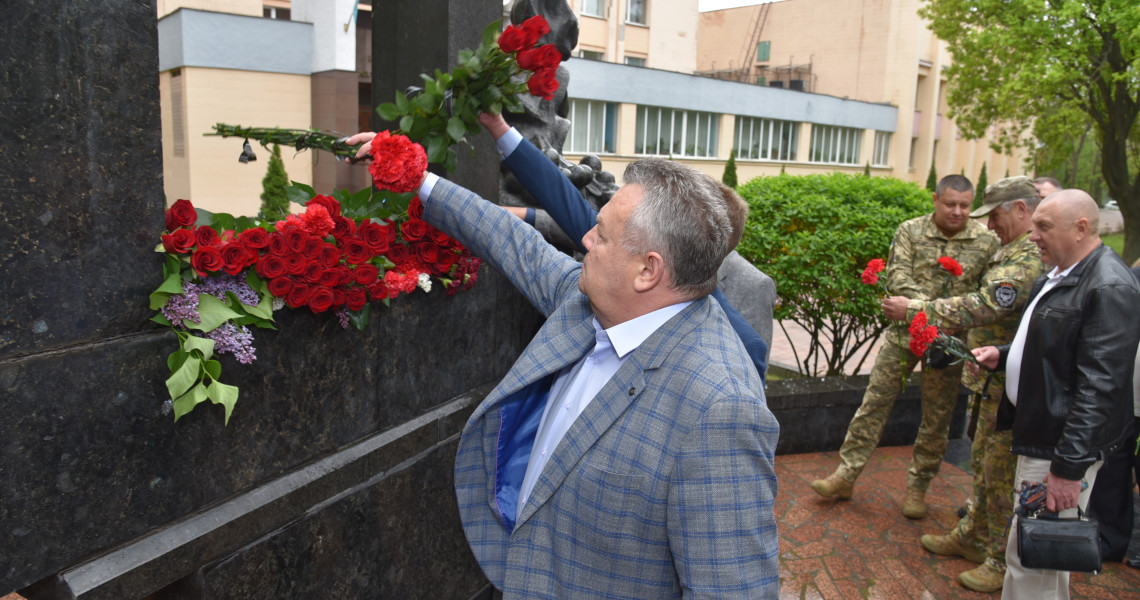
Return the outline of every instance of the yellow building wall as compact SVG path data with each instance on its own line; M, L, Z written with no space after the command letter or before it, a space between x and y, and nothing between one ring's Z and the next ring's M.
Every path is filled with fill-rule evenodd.
M272 0L265 1L261 0L157 0L156 5L158 18L160 18L174 12L179 9L184 8L215 12L261 17L263 13L263 5L282 6L287 7L289 3Z
M260 206L261 182L266 173L269 152L256 142L250 142L258 160L244 164L237 161L242 149L242 139L205 136L217 122L239 125L308 129L311 121L311 92L309 76L202 68L183 68L181 72L184 84L185 157L174 157L170 73L161 73L160 80L163 132L164 186L168 204L179 198L188 198L199 208L238 215L256 215ZM310 152L298 153L289 148L282 148L282 156L289 179L310 185L313 179Z

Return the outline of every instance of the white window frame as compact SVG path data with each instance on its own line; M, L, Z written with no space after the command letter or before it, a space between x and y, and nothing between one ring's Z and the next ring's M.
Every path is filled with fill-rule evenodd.
M890 148L892 136L892 132L879 131L875 131L875 137L872 163L872 166L885 167L889 166L890 154Z
M638 105L635 133L635 152L644 155L669 156L692 158L717 158L719 119L720 115L716 113L643 105ZM704 153L699 152L703 144ZM654 139L650 140L651 131Z
M563 152L569 154L601 154L612 153L613 149L606 149L606 135L607 125L616 126L616 123L609 123L607 116L609 105L614 104L596 100L575 99L571 98L569 107L570 127L566 137ZM585 128L586 134L586 144L584 148L576 145L576 134L581 128ZM600 138L589 135L595 130L599 119L601 123L601 134ZM614 106L614 119L616 122L616 106Z
M786 162L796 160L799 131L802 123L757 117L736 116L734 130L734 147L736 151L736 158L742 160L766 160Z
M646 26L648 23L647 12L648 14L648 0L627 0L626 7L625 23ZM633 20L632 10L636 3L641 6L641 21Z
M844 165L858 165L863 133L862 129L848 127L821 125L812 126L812 135L809 153L809 162Z
M580 7L580 15L604 18L605 0L581 0ZM590 12L591 7L597 12Z

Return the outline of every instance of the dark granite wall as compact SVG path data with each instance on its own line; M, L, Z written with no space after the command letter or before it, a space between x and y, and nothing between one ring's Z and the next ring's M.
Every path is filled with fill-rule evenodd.
M0 310L0 596L18 589L31 598L227 597L253 597L237 590L257 588L269 597L309 594L325 597L371 597L376 589L400 597L427 597L438 587L466 598L486 586L463 541L450 482L456 436L486 388L504 374L540 322L537 313L494 272L484 267L478 287L452 298L419 293L376 309L368 331L341 330L333 316L286 310L277 313L280 332L256 331L258 362L248 367L223 358L223 379L242 391L228 428L219 407L203 405L176 425L165 402L166 356L176 345L172 334L148 321L147 295L161 280L161 256L153 251L163 226L156 16L154 0L13 0L0 11L0 264L4 275ZM498 4L456 1L452 23L477 31L500 15ZM407 43L426 47L443 43L422 33Z

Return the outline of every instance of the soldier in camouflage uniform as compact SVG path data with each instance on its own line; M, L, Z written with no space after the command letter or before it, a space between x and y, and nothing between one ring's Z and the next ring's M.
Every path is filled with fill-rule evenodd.
M896 324L889 327L882 347L876 359L862 404L851 421L840 454L841 464L833 474L810 484L812 489L826 498L851 498L853 485L879 442L885 422L898 395L903 389L906 377L919 362L924 362L921 378L922 394L922 418L907 479L907 492L902 513L909 518L923 518L927 512L924 497L930 481L938 472L945 451L950 418L961 384L962 364L939 369L926 364L924 359L910 352L907 324ZM902 223L896 231L885 273L885 282L891 293L917 300L925 300L963 295L977 290L980 277L1000 245L996 236L969 218L969 207L973 199L973 186L964 176L952 175L941 179L933 198L935 212ZM955 277L938 263L940 257L952 257L962 266L962 274Z
M998 234L1003 246L993 257L978 290L966 295L929 301L894 297L886 299L884 311L890 319L909 321L920 311L924 311L930 323L949 330L968 330L967 343L972 348L1010 343L1015 335L1033 282L1047 270L1039 255L1039 248L1028 239L1032 228L1032 214L1040 200L1032 181L1027 177L1013 177L1000 180L986 189L984 205L970 215L974 217L988 216L988 228ZM997 410L1004 386L1005 374L967 370L962 382L973 392L972 401L977 417L977 427L971 451L974 497L968 512L947 535L923 535L921 541L924 547L937 554L961 556L982 566L959 574L959 580L966 588L989 593L1001 589L1005 571L1006 528L1013 510L1012 499L1016 456L1010 453L1011 431L995 432Z

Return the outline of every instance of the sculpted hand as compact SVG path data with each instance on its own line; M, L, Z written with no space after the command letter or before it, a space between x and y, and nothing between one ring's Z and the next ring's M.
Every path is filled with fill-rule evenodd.
M996 347L992 346L987 346L978 348L972 350L972 353L979 364L991 370L996 369L1000 358L1000 353Z
M501 114L482 113L477 117L480 123L493 137L496 140L509 131L510 127Z
M356 160L370 159L371 141L376 136L376 132L360 132L348 138L345 143L350 146L363 143L356 155Z
M1057 512L1078 507L1078 500L1081 490L1082 484L1081 480L1071 480L1058 477L1051 473L1046 474L1045 482L1047 487L1046 509L1052 512Z
M907 309L909 298L901 296L891 296L883 299L881 304L884 315L889 319L897 321L906 321Z

